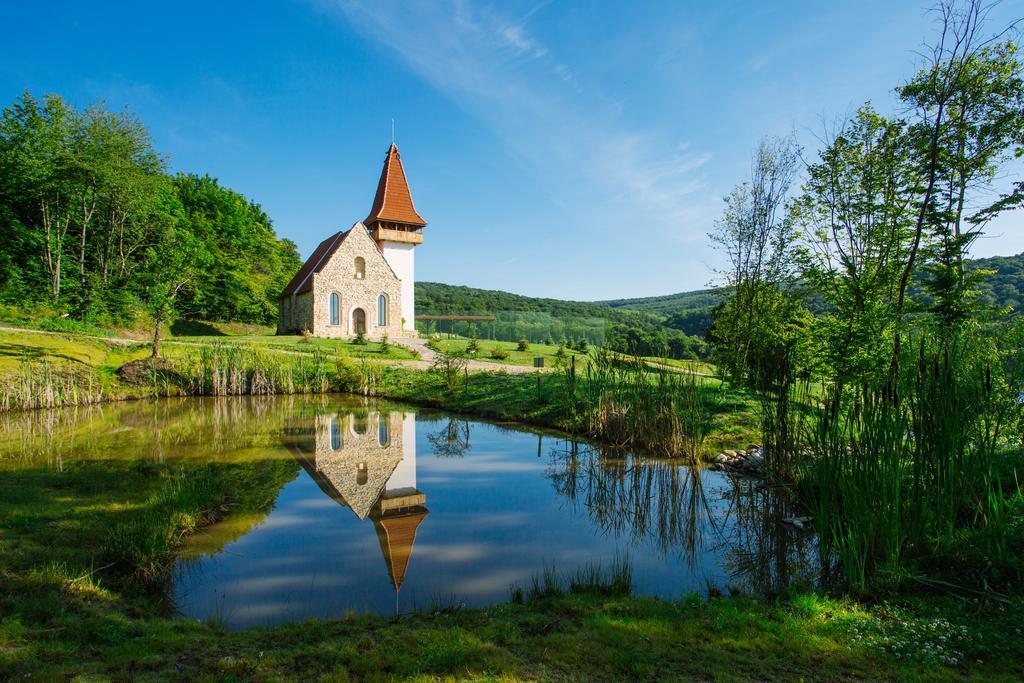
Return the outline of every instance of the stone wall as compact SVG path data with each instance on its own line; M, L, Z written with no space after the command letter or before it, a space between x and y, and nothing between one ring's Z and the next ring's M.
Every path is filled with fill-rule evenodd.
M402 337L401 283L362 224L357 223L325 265L312 278L312 323L309 328L314 335L324 337L354 337L353 313L357 307L365 311L367 338L379 338L385 334L391 337ZM330 325L330 295L334 291L341 296L339 325ZM388 302L387 325L378 326L377 303L379 294L384 294ZM357 256L365 259L365 278L356 279L355 260Z
M306 292L295 296L282 298L279 303L279 321L277 334L287 334L298 333L304 330L313 330L313 298L312 293Z

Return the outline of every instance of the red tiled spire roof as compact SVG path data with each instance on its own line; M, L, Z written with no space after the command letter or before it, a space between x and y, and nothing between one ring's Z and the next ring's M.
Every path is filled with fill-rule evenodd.
M426 225L426 221L419 215L415 209L397 146L393 142L386 156L372 208L369 215L364 222L367 228L371 228L379 221L398 223L422 227Z

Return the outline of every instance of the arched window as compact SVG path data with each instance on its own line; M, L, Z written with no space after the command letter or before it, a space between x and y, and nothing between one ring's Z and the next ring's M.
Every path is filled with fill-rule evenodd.
M330 417L330 441L332 450L340 450L342 446L342 440L341 427L336 417Z
M389 428L386 420L383 416L379 419L378 426L378 441L381 447L387 447L389 443Z
M388 324L388 303L386 295L380 294L377 301L377 325L383 327Z
M329 317L331 325L340 325L340 297L337 292L333 292L330 294L329 307Z
M365 279L365 261L363 257L355 257L355 279Z

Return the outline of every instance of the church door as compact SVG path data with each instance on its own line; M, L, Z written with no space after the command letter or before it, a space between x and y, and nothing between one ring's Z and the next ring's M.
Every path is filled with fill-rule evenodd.
M357 334L361 332L364 334L366 333L366 316L365 311L361 308L356 308L353 312L353 332Z

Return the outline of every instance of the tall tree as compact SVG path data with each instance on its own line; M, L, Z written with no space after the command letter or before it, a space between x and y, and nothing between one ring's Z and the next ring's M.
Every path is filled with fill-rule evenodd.
M763 337L765 329L775 323L771 318L779 314L780 296L791 290L793 271L792 252L795 236L794 225L786 209L786 203L799 167L799 150L793 138L767 138L761 141L752 160L750 179L740 184L725 198L725 212L708 237L728 256L729 268L724 274L728 294L726 302L716 310L712 334L718 360L736 380L745 380L756 365L751 358L755 346Z

